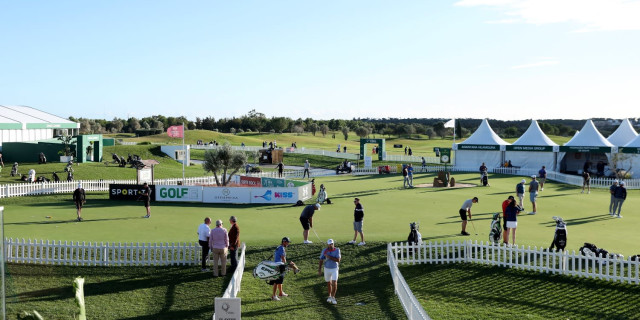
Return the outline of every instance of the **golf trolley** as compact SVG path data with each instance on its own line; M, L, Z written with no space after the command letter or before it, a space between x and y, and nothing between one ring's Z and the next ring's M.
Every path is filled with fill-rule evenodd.
M554 234L554 238L548 250L553 250L555 246L555 251L564 250L566 246L567 242L567 229L566 224L561 217L555 216L551 218L556 222L556 226Z
M501 213L498 212L493 214L491 223L491 227L489 235L489 241L495 245L499 244L502 237L502 224L501 222L502 218Z

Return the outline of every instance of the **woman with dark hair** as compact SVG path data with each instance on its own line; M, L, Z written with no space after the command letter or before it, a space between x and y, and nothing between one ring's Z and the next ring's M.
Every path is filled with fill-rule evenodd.
M512 233L512 237L511 244L514 245L516 241L517 216L520 213L515 200L511 200L511 201L506 208L505 212L506 214L506 219L505 240L506 240L505 244L508 244L509 234Z

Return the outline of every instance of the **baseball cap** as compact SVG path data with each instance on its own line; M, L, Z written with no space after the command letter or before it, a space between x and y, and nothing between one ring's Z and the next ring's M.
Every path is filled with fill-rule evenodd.
M508 199L513 200L515 199L512 195L508 197Z
M287 237L283 237L281 241L282 242L290 242L290 239Z
M618 184L623 185L625 185L625 183L626 182L622 181Z
M80 181L78 184L78 188L82 188L82 185Z
M475 200L476 202L480 202L479 201L478 197L475 197L471 200Z
M327 242L327 244L334 244L334 240L332 239L328 239Z
M521 183L526 183L526 181L527 180L523 179L522 178Z
M317 210L320 210L321 206L319 203L316 203L315 205Z
M614 183L619 183L619 180L615 179L617 180L614 180Z
M531 178L535 179L536 177L536 175L532 175Z

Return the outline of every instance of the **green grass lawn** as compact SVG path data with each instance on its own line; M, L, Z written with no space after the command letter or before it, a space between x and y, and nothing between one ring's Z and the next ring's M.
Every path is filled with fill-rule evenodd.
M612 319L638 319L637 300L640 296L640 289L638 285L611 283L599 280L583 279L475 264L428 265L401 266L400 270L417 298L432 319Z
M106 193L90 193L83 215L87 221L80 223L74 222L75 212L70 195L58 195L23 197L2 199L5 210L5 232L8 237L39 239L87 241L155 242L160 241L176 242L196 241L195 230L205 216L227 222L229 216L236 215L243 230L242 239L250 245L263 245L287 235L294 243L301 242L301 229L298 218L302 208L289 205L237 205L152 203L152 218L148 220L140 218L145 213L141 202L118 202L108 200ZM360 197L365 209L365 234L370 241L406 241L410 222L419 220L423 237L427 240L442 241L476 239L486 242L492 213L501 211L501 202L512 194L520 177L496 175L490 177L491 187L456 188L444 189L425 188L403 189L400 175L366 176L332 176L315 179L317 185L324 184L334 204L324 206L315 215L315 228L320 237L344 241L352 238L353 197ZM638 191L631 189L623 207L623 219L615 219L608 216L609 190L592 190L591 194L580 194L580 188L549 182L538 198L538 215L520 215L516 243L530 246L547 247L552 240L554 227L552 216L562 216L568 224L568 249L576 250L585 242L591 242L610 251L622 253L627 256L639 253L637 247L638 237L636 227L640 222L640 215L634 214L639 204ZM475 225L479 236L461 237L458 211L463 201L477 195L481 201L473 206L474 224L468 226L471 232ZM477 174L454 174L458 183L478 183ZM414 184L432 183L434 174L417 174ZM525 198L525 207L530 210L530 203Z

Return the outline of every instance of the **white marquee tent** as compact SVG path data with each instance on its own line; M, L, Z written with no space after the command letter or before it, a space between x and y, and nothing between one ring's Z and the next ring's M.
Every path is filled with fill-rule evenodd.
M591 163L590 171L594 172L596 163L601 161L608 164L608 158L611 154L613 146L596 128L592 121L588 120L580 131L570 140L563 146L561 146L558 155L560 172L574 172L581 173L586 162Z
M463 142L453 145L453 149L456 150L455 161L456 167L479 168L483 161L488 168L502 166L503 158L503 153L505 146L510 144L503 140L493 131L488 122L487 119L483 119L482 123L474 133Z
M554 170L556 159L556 153L558 150L558 145L546 136L538 124L537 120L532 120L531 124L524 134L510 146L506 147L505 159L508 161L510 160L513 166L524 168L538 169L545 165L548 170Z
M624 146L636 138L638 134L633 128L631 122L626 118L620 125L607 139L609 142L615 146L621 147Z

